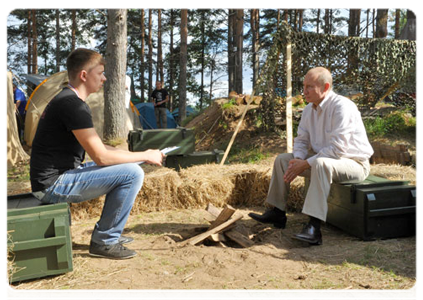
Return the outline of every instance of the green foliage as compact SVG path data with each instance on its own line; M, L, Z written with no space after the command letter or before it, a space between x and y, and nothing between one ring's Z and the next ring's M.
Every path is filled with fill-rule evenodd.
M263 153L261 149L259 147L253 146L246 148L239 148L234 145L231 149L230 151L228 160L232 163L255 163L260 162L260 161L269 157L268 153Z
M369 118L364 120L364 124L369 137L382 137L391 134L401 134L414 133L416 129L416 118L411 116L405 111L397 111L389 114L388 116L384 117Z
M221 105L222 110L228 110L232 108L236 105L236 100L233 98L231 99L227 102Z

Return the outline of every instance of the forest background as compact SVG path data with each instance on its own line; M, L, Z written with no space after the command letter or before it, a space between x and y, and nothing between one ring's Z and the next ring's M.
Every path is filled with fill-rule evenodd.
M180 102L186 102L200 110L206 108L214 98L227 96L230 91L235 91L240 94L251 92L267 53L272 45L272 38L282 21L286 21L294 30L348 36L391 38L399 39L411 11L403 9L195 9L127 9L127 74L132 80L131 89L131 97L134 102L148 101L148 97L154 88L156 80L164 81L164 86L169 90L171 100L170 111L178 107ZM15 75L36 74L48 76L65 69L64 65L68 54L77 47L86 47L95 49L104 55L106 51L107 40L111 38L107 33L107 9L17 9L11 11L7 18L7 66ZM181 21L187 23L187 36L183 37L181 30ZM186 69L186 78L181 78L181 69ZM187 20L180 18L185 10ZM186 47L181 41L187 39ZM186 62L181 61L186 55Z

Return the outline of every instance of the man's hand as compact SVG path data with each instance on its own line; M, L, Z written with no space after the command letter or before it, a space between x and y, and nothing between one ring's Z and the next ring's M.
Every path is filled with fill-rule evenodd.
M292 159L289 163L288 170L285 172L284 177L284 181L288 183L292 182L296 177L309 168L310 168L310 166L307 161L307 160L296 159Z
M152 164L160 166L162 165L163 158L166 156L159 150L146 150L145 152L148 156L147 160L145 162L149 164Z

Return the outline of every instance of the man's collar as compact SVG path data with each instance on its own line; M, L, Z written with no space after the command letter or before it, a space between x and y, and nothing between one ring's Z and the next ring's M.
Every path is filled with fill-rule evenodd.
M313 105L313 108L317 111L325 110L324 109L325 107L328 102L328 99L332 96L333 92L334 91L330 90L322 101L316 106Z

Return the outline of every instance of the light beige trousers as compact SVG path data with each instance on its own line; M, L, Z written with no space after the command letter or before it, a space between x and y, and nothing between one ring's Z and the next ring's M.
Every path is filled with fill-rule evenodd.
M327 200L332 182L338 182L350 180L354 180L363 181L369 174L370 170L370 166L368 162L363 164L359 163L354 160L345 158L338 159L326 158L317 158L310 169L302 173L301 176L310 178L310 185L305 200L302 213L326 221L327 210L328 210ZM267 202L272 205L286 212L286 203L288 196L290 184L285 182L283 177L288 167L290 160L294 158L292 153L279 154L275 161L267 197Z

